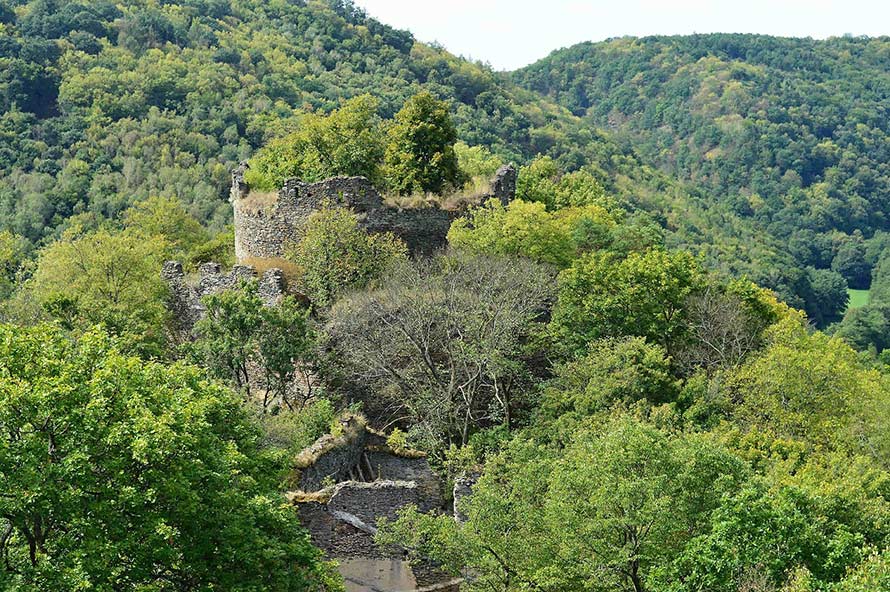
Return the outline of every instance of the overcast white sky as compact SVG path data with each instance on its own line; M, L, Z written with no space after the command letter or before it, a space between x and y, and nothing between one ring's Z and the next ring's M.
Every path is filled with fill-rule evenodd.
M739 32L822 38L847 34L876 36L890 34L890 0L538 0L354 0L372 16L389 25L411 31L422 41L438 41L453 53L488 62L497 69L515 69L544 57L555 49L583 41L596 41L624 35L679 34L718 32Z

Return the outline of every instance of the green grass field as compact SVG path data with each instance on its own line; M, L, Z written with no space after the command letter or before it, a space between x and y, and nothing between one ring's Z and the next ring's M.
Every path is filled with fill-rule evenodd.
M859 290L849 289L847 290L849 297L848 309L853 309L863 307L869 303L869 290Z

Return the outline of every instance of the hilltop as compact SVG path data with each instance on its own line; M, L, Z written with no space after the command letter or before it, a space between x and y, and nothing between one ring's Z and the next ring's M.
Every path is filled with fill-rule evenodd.
M226 200L230 170L265 143L297 128L304 113L327 113L347 99L370 92L379 100L381 117L391 117L409 97L425 89L450 102L460 140L489 148L506 160L522 162L539 153L551 154L574 168L591 161L607 162L622 151L599 133L583 129L570 111L520 88L485 66L455 57L443 49L417 42L412 35L377 22L346 1L231 2L224 0L93 2L39 0L0 4L0 114L0 221L0 229L7 229L35 244L50 236L72 216L85 213L112 219L131 204L151 196L177 196L199 220L217 230L231 219Z

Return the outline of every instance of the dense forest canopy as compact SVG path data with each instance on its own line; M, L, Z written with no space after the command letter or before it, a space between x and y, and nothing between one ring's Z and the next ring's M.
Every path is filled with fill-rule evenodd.
M179 197L199 220L219 229L230 217L224 198L230 169L264 143L299 127L303 114L330 111L344 99L371 92L379 99L380 116L391 117L409 97L424 89L451 101L457 130L464 142L489 146L506 159L522 160L539 152L557 152L570 145L576 163L585 162L589 144L602 144L597 134L572 127L569 113L507 83L486 67L454 57L443 50L417 43L409 33L382 25L346 2L299 1L85 2L50 0L11 3L4 0L0 28L0 104L2 137L0 205L4 227L36 244L77 213L113 217L134 202L155 195Z
M548 57L511 75L517 83L554 99L593 126L611 130L617 139L632 145L641 158L673 176L693 182L707 193L710 207L720 210L726 218L740 217L752 222L758 231L779 241L798 267L838 272L851 288L868 289L873 269L886 243L890 186L887 146L887 113L890 106L890 38L787 39L754 35L711 34L676 37L621 38L599 43L585 43L555 52ZM778 288L776 278L757 278Z
M516 73L498 73L375 21L346 0L228 0L130 1L0 0L0 484L0 588L16 591L341 591L342 583L295 510L300 477L307 445L341 437L350 417L386 432L388 446L427 459L448 498L454 482L474 483L460 503L427 514L408 506L374 526L379 544L395 543L480 592L872 592L890 589L890 271L886 144L889 41L882 39L795 40L735 35L626 39L570 47ZM239 261L283 270L261 278L243 276L176 308L202 263L216 281L235 265L230 170L247 160L245 201L264 207L287 177L314 182L336 175L367 175L392 211L446 209L447 248L418 258L394 231L367 232L363 215L338 202L320 203L276 260ZM489 198L491 176L511 161L517 168L515 200ZM848 309L848 289L869 288L868 305ZM268 276L288 287L268 299Z

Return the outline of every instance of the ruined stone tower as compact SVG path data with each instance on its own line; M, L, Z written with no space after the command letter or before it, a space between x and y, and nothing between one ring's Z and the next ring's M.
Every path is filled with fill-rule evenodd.
M244 180L244 173L248 165L243 162L232 174L231 198L234 214L236 258L240 261L274 260L283 258L288 247L299 242L306 221L312 213L322 208L325 204L348 207L358 215L360 225L370 233L391 232L404 241L413 254L428 254L445 245L447 233L453 220L463 213L462 209L449 210L437 207L402 209L388 205L366 177L336 177L315 183L308 183L290 178L277 193L263 194L252 192ZM479 197L480 202L493 196L506 203L514 199L517 171L512 165L505 165L497 171L488 193Z

